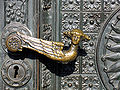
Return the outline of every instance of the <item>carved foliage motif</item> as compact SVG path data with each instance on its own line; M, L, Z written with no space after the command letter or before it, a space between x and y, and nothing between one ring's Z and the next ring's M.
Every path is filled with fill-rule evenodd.
M104 0L104 10L107 11L112 11L118 7L120 3L120 0Z
M86 32L98 32L100 28L100 14L98 13L92 13L94 14L90 13L85 13L83 16L83 31Z
M86 11L100 11L101 9L101 0L83 0L83 10Z
M87 56L82 56L82 66L80 66L80 62L79 62L75 65L79 66L75 68L75 69L79 70L79 72L75 72L75 74L81 73L84 75L85 74L90 74L90 75L94 73L94 74L96 73L95 66L95 62L94 64L95 58L95 49L96 41L100 27L101 22L101 18L100 13L92 13L94 12L90 13L84 11L101 11L101 0L83 0L83 9L81 9L85 12L83 13L78 13L79 9L76 10L76 13L72 11L74 11L75 10L71 8L67 8L70 7L70 3L69 5L65 4L63 1L62 4L63 5L64 4L66 5L66 9L65 7L64 10L62 5L62 9L62 10L66 11L66 12L62 12L62 32L66 30L71 30L76 28L80 28L80 23L82 23L84 33L85 33L92 39L88 42L83 42L83 50L84 48L87 54L88 52ZM83 81L82 84L82 90L92 89L97 90L99 90L99 81L97 77L97 76L92 77L90 76L91 77L84 76L88 78L89 79L85 82ZM74 88L69 88L66 83L67 80L64 78L65 80L62 79L61 81L63 82L60 84L65 86L60 88L64 89L62 90L67 90L72 89ZM70 46L68 45L72 43L71 42L68 38L62 37L63 42L67 45L65 46ZM79 90L79 88L75 85L73 86L77 88L75 89L73 90ZM67 13L67 9L68 10L72 10L71 11L71 12L72 13ZM67 76L69 77L73 77L73 78L77 76L73 74L73 76ZM80 14L83 15L83 19L81 18L80 20ZM92 83L91 86L89 85L90 81ZM82 72L81 71L80 73L80 68L82 68ZM71 79L72 82L75 82L73 81L75 80ZM67 1L70 1L68 0L66 0L66 2L67 4ZM81 79L83 80L84 80L85 79ZM94 81L96 80L96 82ZM77 80L76 82L78 82ZM95 80L94 79L95 77ZM91 80L92 79L94 80Z
M101 2L102 4L101 0L83 0L83 10L87 12L83 12L83 17L82 22L84 34L85 33L92 39L88 42L83 42L83 48L87 54L84 56L82 56L82 76L81 74L82 78L82 90L100 90L100 84L98 78L98 76L96 74L95 59L96 43L98 36L99 31L101 26L101 13L98 12L101 12L102 5ZM97 13L95 12L93 11L97 11Z
M52 26L49 24L44 24L43 27L43 39L48 40L52 40Z
M99 13L89 13L85 11L97 11L95 12L101 11L101 6L102 8L101 2L102 0L62 0L61 10L65 11L66 10L66 12L62 13L62 32L66 30L70 30L75 28L79 28L80 26L80 16L79 12L73 13L71 13L67 12L68 9L71 12L75 10L76 11L80 11L80 7L81 1L83 2L82 10L84 11L83 16L83 29L85 33L89 34L90 37L92 37L89 43L87 43L83 42L83 48L87 51L88 55L82 58L82 66L79 65L79 60L77 61L75 65L76 67L75 72L76 74L80 73L79 68L82 67L82 73L88 73L93 74L91 73L96 73L94 66L95 45L96 43L97 33L99 33L100 25L100 18L101 18ZM26 14L27 16L26 9L27 7L26 2L27 0L5 0L6 9L5 7L6 13L6 22L9 23L12 21L15 21L25 23L26 19ZM79 84L79 76L74 76L74 75L72 76L62 77L61 80L61 86L62 90L67 90L69 89L78 90ZM88 76L90 75L84 76L83 74L82 79L82 90L92 89L97 90L99 90L99 85L97 76ZM43 86L46 90L46 87L49 87L51 83L51 75L50 71L45 67L47 66L42 65L42 88ZM110 11L116 8L119 4L119 0L104 0L103 2L104 4L104 8L103 6L104 11ZM52 28L50 23L45 23L43 26L43 38L47 40L51 40L52 32ZM42 0L44 1L43 6L43 10L45 11L49 10L49 12L52 5L51 0ZM67 40L62 40L65 42L71 42L70 40L66 39ZM93 33L95 34L90 34ZM12 5L13 3L13 7Z
M45 88L43 89L48 88L49 88L51 83L51 76L50 72L46 67L46 66L42 64L42 88Z
M79 88L79 76L71 76L67 77L68 76L60 78L62 79L61 82L61 87L62 89L60 90L78 90Z
M80 10L80 0L62 0L62 8L61 6L62 10Z
M42 0L42 12L41 12L43 16L42 20L43 18L42 24L43 22L42 27L42 38L41 36L42 39L51 41L52 39L52 30L53 32L52 24L53 23L49 22L48 18L51 17L51 22L53 17L51 13L53 8L54 8L52 4L53 4L54 1L52 0ZM50 89L51 84L52 82L51 81L52 77L51 79L52 75L51 77L52 74L51 73L44 64L41 64L42 68L41 69L41 74L42 78L41 76L42 82L42 88L45 89Z
M62 25L61 32L68 30L68 31L76 28L82 28L84 32L90 36L91 38L90 42L89 43L83 42L83 47L85 50L88 56L82 57L82 65L80 66L81 61L80 63L79 59L75 65L76 66L77 66L74 73L72 75L64 77L61 78L61 89L64 90L68 90L70 89L75 90L79 90L78 86L80 86L79 83L80 85L79 79L76 79L76 77L80 77L75 75L77 74L78 76L78 73L82 73L82 90L92 89L95 90L99 90L100 84L98 79L95 73L96 73L95 68L95 64L94 60L95 60L96 48L95 49L96 43L96 39L98 38L98 34L100 29L101 19L101 12L103 15L104 11L108 11L111 9L105 9L109 7L115 8L116 6L117 8L119 1L119 0L103 0L105 1L99 0L62 0L61 3L60 11L62 14ZM62 41L66 44L67 42L67 46L72 42L67 38L63 37L62 36ZM115 7L113 5L108 4L108 3L112 3L115 1L116 3ZM83 19L81 18L80 14L83 15ZM82 66L82 72L79 70ZM82 8L83 11L80 11L80 8ZM77 82L77 84L72 84L75 82ZM83 27L80 27L81 24L81 22ZM105 5L106 1L107 3L108 5ZM86 76L83 74L87 74ZM69 69L65 69L68 70L69 72ZM103 2L104 6L102 4ZM103 12L102 10L103 7ZM81 5L83 6L80 6ZM81 12L83 13L80 13ZM109 13L108 14L109 16Z
M104 13L104 18L107 19L111 13Z
M88 34L87 32L88 36L92 39L88 42L83 42L83 49L87 50L86 51L86 53L93 54L95 54L95 50L96 42L98 36L97 35L99 34L95 33L91 33L90 35L90 33Z
M77 73L76 74L80 73L80 69L79 66L80 68L79 62L80 64L79 59L80 58L78 58L75 63L75 69L73 73Z
M5 3L5 7L6 5L5 10L6 17L5 20L6 18L6 23L10 23L11 21L25 23L26 20L27 22L27 17L26 19L27 15L27 7L26 3L27 5L27 0L18 0L20 1L16 0L12 1L6 0Z
M87 73L91 74L96 73L94 59L95 61L95 56L93 54L89 54L91 55L88 55L84 57L82 57L83 62L82 63L82 73Z
M95 47L96 45L96 41L98 36L99 28L100 30L101 18L100 13L84 13L83 16L83 31L87 33L86 34L92 39L88 42L83 42L83 47L85 50L87 54L86 56L82 56L82 73L85 74L85 73L87 74L91 74L96 73L95 66L95 61L94 63L95 59L95 53L96 49ZM95 3L95 0L91 0L88 1L92 3L92 1Z
M95 75L90 76L88 75L83 75L82 78L82 90L100 90L99 85L99 80L97 76Z
M66 31L67 29L68 31L74 29L79 28L80 20L79 16L80 18L80 14L78 13L62 13L62 32ZM69 46L70 43L71 45L71 40L69 38L65 37L62 35L62 41L66 44L64 45Z
M62 28L63 32L65 30L70 30L74 29L79 28L80 19L79 16L80 16L79 13L63 13L62 16Z
M51 1L53 0L43 0L43 10L45 11L51 9L52 3Z

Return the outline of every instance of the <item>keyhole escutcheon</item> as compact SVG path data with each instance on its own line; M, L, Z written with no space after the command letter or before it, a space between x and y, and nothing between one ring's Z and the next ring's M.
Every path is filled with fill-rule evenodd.
M16 78L18 74L19 67L18 66L14 66L14 70L15 70L14 74L14 78Z

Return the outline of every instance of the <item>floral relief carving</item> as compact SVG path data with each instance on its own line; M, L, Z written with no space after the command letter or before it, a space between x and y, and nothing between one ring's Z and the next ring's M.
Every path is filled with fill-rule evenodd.
M80 15L79 13L63 13L62 16L62 29L63 31L67 30L71 30L74 29L79 28L80 18L79 19Z
M101 11L101 0L83 0L83 10L86 11Z
M72 75L74 76L71 76L67 77L69 76L63 77L61 79L61 90L79 90L79 76L78 76Z
M5 10L6 17L5 20L6 18L6 23L8 23L8 25L11 21L25 23L26 20L27 22L27 0L21 0L17 1L19 0L14 1L10 1L9 0L5 1L5 7L6 5Z
M52 27L53 23L48 21L52 21L53 17L52 13L53 13L52 9L54 9L54 8L53 4L54 0L43 0L41 1L42 5L41 3L42 7L42 13L41 11L42 15L42 26L41 24L42 29L41 32L42 30L41 38L45 40L51 41L52 40L52 36L53 28ZM52 73L51 72L45 64L40 64L42 65L41 72L42 87L43 90L47 90L51 89L52 79ZM51 63L48 63L50 67L51 65L52 67Z
M99 81L99 80L97 76L95 75L89 76L91 75L82 75L82 90L100 90L99 86L100 88Z
M102 1L103 3L103 9L104 19L106 19L112 11L118 7L120 3L120 0L79 0L62 0L60 8L62 13L62 28L61 32L68 30L68 31L77 28L82 28L84 32L90 36L91 38L92 39L88 42L83 42L83 47L85 50L87 54L86 56L82 56L82 62L78 59L76 60L75 65L75 69L72 75L63 77L61 77L61 90L70 90L68 89L75 90L79 90L82 82L82 90L100 90L100 84L98 78L98 76L96 76L95 64L94 60L96 58L94 57L96 52L95 53L96 47L96 39L98 38L98 34L100 29L101 21L101 13L98 13L102 11ZM5 2L6 8L5 6L6 12L5 10L6 15L5 19L8 24L13 21L17 22L26 23L27 19L27 5L26 3L28 0L5 0ZM42 64L42 69L41 67L42 73L41 71L42 81L42 88L46 90L49 89L51 89L51 85L52 81L51 82L52 77L51 76L51 72L47 69L45 65ZM52 27L50 23L46 23L41 26L43 27L42 34L42 38L48 40L52 40ZM50 10L48 9L53 10L51 9L53 2L52 4L51 0L43 0L43 11ZM61 34L62 40L65 44L65 46L69 46L71 44L71 40L69 38L62 36ZM79 83L80 77L76 75L78 75L81 73L87 75L82 75L82 81L80 82ZM69 69L70 65L63 73L66 73L66 71L70 71L74 68ZM117 85L112 82L119 83L117 82L113 80L112 79L110 83L112 83L116 86ZM80 14L84 16L83 17L83 20L80 20ZM112 75L111 73L107 75L111 78L113 74ZM119 71L116 75L120 75ZM80 12L81 8L82 8L83 11ZM83 28L81 27L80 23L82 24ZM105 69L109 69L109 65L108 67ZM80 68L82 70L80 73ZM80 67L81 62L82 64ZM102 90L104 90L103 87ZM82 1L82 5L81 2L81 1Z
M79 12L80 8L80 0L62 0L62 8L61 6L62 10L78 10Z
M101 17L99 13L84 13L83 18L83 31L86 32L95 32L93 33L97 32L96 33L98 32L100 28L100 25L101 21L100 23Z
M67 30L68 31L73 29L77 29L75 28L79 29L80 19L80 14L78 13L62 13L62 33ZM65 46L69 46L70 43L71 45L71 40L66 37L65 38L62 34L62 40L64 44L65 42Z
M48 89L51 85L51 73L46 67L43 63L42 65L42 76L41 74L42 78L42 88L46 89L47 88Z
M79 59L77 59L77 61L75 63L75 69L73 73L78 73L76 74L80 73L79 66L80 68L79 62L80 64ZM78 56L78 58L79 58L79 57Z
M119 5L120 4L120 0L104 0L104 11L112 11L116 9Z
M83 49L87 50L86 51L86 53L90 54L94 54L95 52L96 41L98 36L97 32L96 34L88 34L87 32L87 35L92 39L88 42L83 42Z
M52 40L52 28L51 24L43 24L43 39L48 40Z
M82 57L82 73L86 73L89 74L87 73L91 74L96 73L94 59L95 61L95 55L93 54L89 54L86 56Z
M45 89L49 89L51 85L51 81L52 77L51 79L51 73L43 63L42 65L42 88ZM42 38L46 40L52 40L52 28L51 24L43 24L43 31ZM50 66L51 66L51 65L50 64Z

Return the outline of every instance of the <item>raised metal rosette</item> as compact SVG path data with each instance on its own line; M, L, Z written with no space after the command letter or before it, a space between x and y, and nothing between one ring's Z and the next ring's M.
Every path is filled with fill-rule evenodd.
M17 33L18 32L24 35L31 36L32 35L29 29L24 25L20 23L16 22L13 22L9 24L4 27L1 38L1 44L4 51L8 53L10 51L14 52L21 51L22 50L22 46L21 46L24 42L20 39L22 38L18 36Z

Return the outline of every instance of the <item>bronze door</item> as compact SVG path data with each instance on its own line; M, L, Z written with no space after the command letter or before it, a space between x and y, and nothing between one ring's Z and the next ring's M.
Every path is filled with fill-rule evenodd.
M0 90L115 90L119 90L120 86L119 75L120 77L119 68L119 59L120 55L119 44L120 36L119 38L120 30L119 32L120 16L119 14L120 10L120 6L119 8L120 0L0 0L0 32L1 38L0 36L1 41L0 52L1 57L0 64L1 73L0 78ZM63 36L63 31L70 31L74 29L79 29L83 31L87 35L91 38L90 41L83 41L79 43L78 55L75 60L66 64L61 63L50 59L32 50L24 48L22 52L9 52L4 43L5 43L6 37L12 30L16 31L20 30L22 33L32 37L39 38L50 41L56 41L63 42L66 47L63 48L68 49L71 44L71 39ZM28 28L31 33L29 33Z

